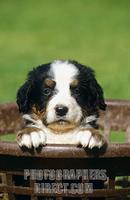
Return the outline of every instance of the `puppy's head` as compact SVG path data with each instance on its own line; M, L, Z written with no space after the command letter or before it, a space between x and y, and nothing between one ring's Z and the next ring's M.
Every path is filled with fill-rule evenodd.
M17 101L19 108L20 112L25 113L30 113L34 111L34 107L37 113L45 113L42 115L44 124L50 128L54 129L54 127L59 130L63 129L64 130L66 126L69 129L73 128L77 126L87 117L93 115L98 114L99 109L105 110L106 106L104 102L103 93L101 86L97 82L95 78L94 71L90 68L80 64L75 61L63 61L59 60L51 63L39 66L29 73L27 80L24 84L19 90L17 96Z

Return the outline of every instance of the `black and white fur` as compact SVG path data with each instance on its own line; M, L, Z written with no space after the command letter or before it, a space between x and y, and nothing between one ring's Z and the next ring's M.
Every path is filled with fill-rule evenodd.
M26 81L21 87L18 92L17 97L17 102L20 111L23 115L23 117L26 122L26 127L20 131L19 131L17 139L19 145L24 146L28 148L36 148L41 145L50 144L72 144L81 145L84 147L92 148L95 147L101 148L105 141L103 136L97 133L93 132L93 130L96 130L97 126L96 122L99 114L99 109L105 110L106 106L104 101L103 92L101 87L98 83L95 78L94 71L89 67L87 67L75 61L65 60L57 60L51 63L41 65L35 68L29 73ZM63 122L67 121L67 122L75 124L75 126L72 130L68 131L62 131L61 135L60 132L57 133L50 129L48 125L52 123L59 123L61 120L61 127ZM44 113L44 117L39 117L39 115L33 113L33 109L34 105L38 113ZM46 82L47 79L53 81L53 85L47 85ZM60 111L63 111L63 108L67 108L65 112L57 113L57 107L61 109ZM75 86L71 85L75 80L78 82Z

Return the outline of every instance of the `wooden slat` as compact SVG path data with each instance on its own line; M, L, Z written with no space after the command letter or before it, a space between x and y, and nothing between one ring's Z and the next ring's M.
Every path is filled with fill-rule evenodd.
M38 200L37 196L33 193L31 195L31 200ZM34 188L35 181L34 180L30 180L30 187L33 188Z
M35 192L35 195L42 196L46 196L50 197L54 196L65 197L87 197L85 196L90 197L122 197L130 194L130 188L125 188L121 189L95 189L92 193L84 194L85 193L81 194L72 194L71 192L65 193L61 193L59 194L51 192L53 193L38 193L36 194ZM15 186L14 187L8 186L0 186L0 192L12 192L16 194L29 195L33 194L34 192L33 188L25 187L27 188L23 187L19 187Z
M90 158L94 157L109 158L113 158L130 157L130 143L116 144L109 144L107 149L105 153L102 154L99 150L99 155L97 152L96 157L94 153L94 152L86 150L86 152L83 148L77 147L73 145L48 145L42 148L43 149L39 152L31 150L33 151L26 150L26 151L21 150L21 149L16 142L0 142L0 156L8 156L25 157L29 157L56 158Z
M6 174L6 187L9 188L7 187L12 187L13 186L12 175L7 173ZM8 196L9 200L15 200L15 197L13 193L11 192L13 191L9 191L8 194ZM4 191L6 192L9 190Z
M22 121L21 116L18 110L18 108L16 104L17 103L6 103L4 104L0 104L0 134L3 134L12 133L21 128L22 124Z
M115 189L115 177L114 176L110 176L109 179L109 189Z

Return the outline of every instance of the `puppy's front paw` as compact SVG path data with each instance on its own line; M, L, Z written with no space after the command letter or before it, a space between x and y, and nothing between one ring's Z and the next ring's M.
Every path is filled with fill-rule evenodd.
M19 145L19 146L23 147L32 148L32 147L37 148L42 145L45 145L46 143L46 137L44 133L41 129L37 128L28 128L30 127L26 128L18 132L17 137L17 141Z
M88 146L90 139L92 135L91 131L87 130L83 131L80 131L78 134L78 144L80 144L83 148L84 146L84 148Z
M96 135L92 135L92 137L90 139L88 146L88 148L93 149L94 147L101 148L106 142L103 135L99 134L94 134Z
M93 149L94 147L101 148L105 143L106 145L106 142L103 135L100 134L98 130L92 130L94 129L90 130L92 129L89 130L85 130L80 132L79 137L79 144L83 146L82 147L86 148L87 146L89 149Z

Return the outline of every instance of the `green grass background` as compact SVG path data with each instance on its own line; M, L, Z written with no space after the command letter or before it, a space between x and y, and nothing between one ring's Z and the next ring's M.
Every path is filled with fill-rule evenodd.
M82 63L93 67L97 74L97 78L104 90L106 98L126 99L130 99L130 86L129 82L130 76L130 0L50 0L20 0L0 0L0 103L6 102L15 101L17 89L22 84L26 77L27 72L33 67L59 58L64 59L74 59Z
M36 0L0 0L0 103L8 102L16 100L16 94L19 87L25 80L27 72L33 67L43 63L49 62L55 59L73 59L85 64L93 67L97 74L97 78L104 90L105 98L126 99L130 99L130 18L130 0ZM113 132L110 136L110 141L117 142L125 142L125 135L122 133L117 133ZM0 140L15 140L15 134L11 134L9 135L0 136Z
M125 143L126 139L125 137L125 133L123 132L116 132L112 131L109 138L109 141L113 143ZM14 133L10 134L0 135L0 140L5 141L12 141L16 140L16 134L12 134Z

